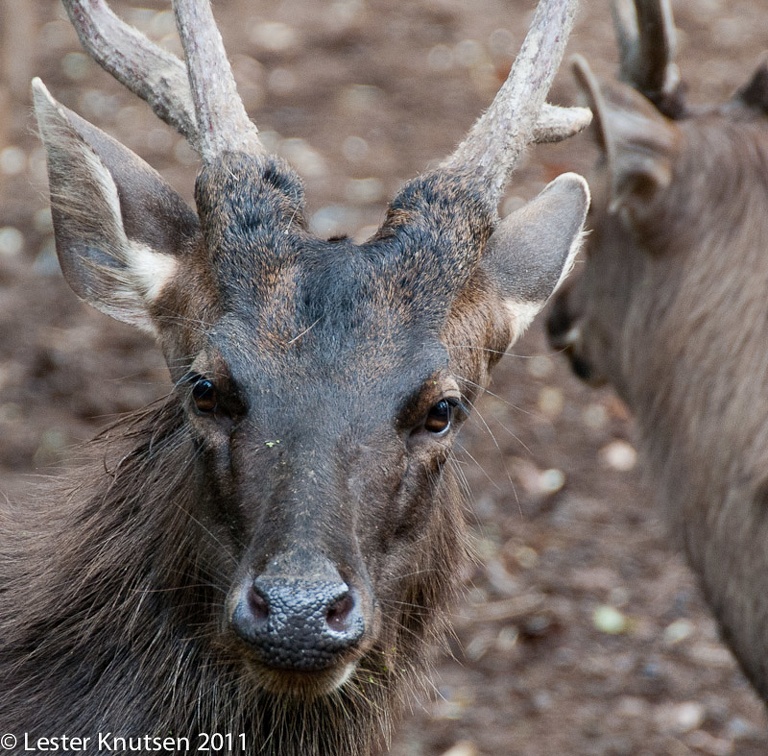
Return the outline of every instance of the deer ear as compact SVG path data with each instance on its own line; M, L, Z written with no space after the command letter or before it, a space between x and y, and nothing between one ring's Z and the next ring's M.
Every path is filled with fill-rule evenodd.
M590 199L587 183L581 176L567 172L554 180L535 198L501 221L489 240L483 258L483 267L502 293L512 324L513 341L520 335L557 289L570 270L582 238L582 231Z
M596 139L607 160L610 181L608 205L609 212L614 212L623 206L647 201L657 192L666 188L671 183L674 158L679 149L680 133L676 123L661 114L649 100L628 85L614 82L600 86L582 56L575 56L573 62L574 73L593 113Z
M177 269L179 255L190 249L199 235L199 223L196 215L156 172L131 151L54 100L40 80L33 81L34 104L40 132L46 148L54 230L58 257L66 280L78 296L98 309L115 318L155 333L150 310Z

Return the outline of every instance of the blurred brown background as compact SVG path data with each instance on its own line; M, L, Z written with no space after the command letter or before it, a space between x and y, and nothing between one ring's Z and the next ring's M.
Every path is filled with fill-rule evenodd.
M436 668L434 700L424 702L398 731L392 751L399 756L695 754L767 754L766 715L721 644L690 573L667 542L636 465L630 417L609 391L594 392L581 386L546 346L540 320L504 361L458 452L473 490L478 559L466 600L456 611L452 658L442 657ZM245 102L270 148L289 158L307 182L311 222L318 234L364 237L382 218L386 202L401 183L447 153L493 96L524 36L534 0L217 0L214 6ZM169 389L161 359L147 338L86 308L69 292L58 271L47 207L44 157L30 116L29 79L39 74L57 98L122 141L159 169L184 196L191 197L196 158L177 136L84 56L57 0L0 0L0 494L23 494L26 474L57 463L116 414L139 406ZM768 44L767 0L677 0L673 5L679 32L679 61L693 101L722 99L743 82ZM587 136L564 145L533 148L515 178L506 204L510 209L564 169L588 171L595 154ZM583 5L569 51L585 54L599 75L611 76L616 58L607 0L591 0ZM113 3L118 13L172 50L177 46L168 2ZM565 65L549 99L573 103L575 88Z

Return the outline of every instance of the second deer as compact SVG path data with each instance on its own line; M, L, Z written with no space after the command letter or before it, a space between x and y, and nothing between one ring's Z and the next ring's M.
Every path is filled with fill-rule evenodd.
M649 482L659 498L672 531L701 580L704 593L726 640L759 694L768 701L768 315L768 67L763 61L752 77L726 104L709 107L688 105L673 56L675 33L668 0L636 0L636 8L617 2L622 81L599 85L583 60L576 62L577 76L595 114L595 132L602 156L589 223L592 229L581 275L557 297L548 324L552 344L567 354L577 375L594 384L610 382L635 414Z

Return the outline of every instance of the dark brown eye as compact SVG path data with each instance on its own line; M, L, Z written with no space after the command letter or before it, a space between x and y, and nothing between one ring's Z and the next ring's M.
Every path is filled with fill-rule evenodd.
M198 411L202 414L209 414L216 410L218 402L216 389L212 381L199 375L194 381L192 388L192 397Z
M425 420L424 427L428 432L435 434L444 434L450 429L455 407L449 400L443 399L436 403L429 411Z

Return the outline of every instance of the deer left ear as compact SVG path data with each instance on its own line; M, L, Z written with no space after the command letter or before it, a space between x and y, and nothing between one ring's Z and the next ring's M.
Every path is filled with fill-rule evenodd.
M193 247L199 235L198 217L154 170L128 149L54 100L40 81L35 79L33 90L36 114L47 154L52 211L57 251L63 274L75 293L88 303L115 318L155 333L151 310L165 286L176 274L179 257Z
M590 201L588 185L582 177L573 173L566 173L554 180L534 199L502 220L490 238L483 257L483 267L502 295L511 323L512 342L521 334L559 286L570 270L581 243L583 226Z

